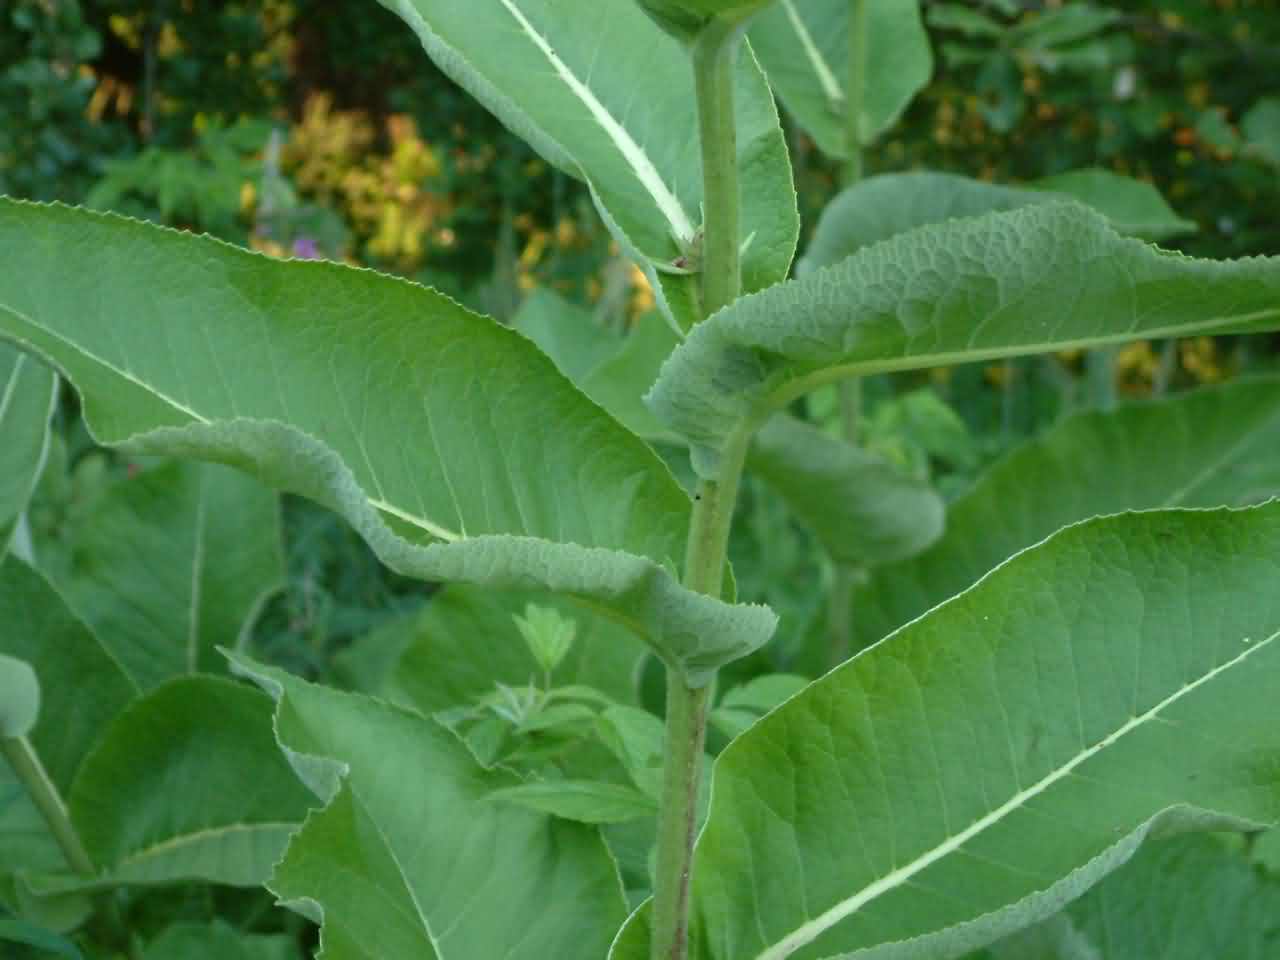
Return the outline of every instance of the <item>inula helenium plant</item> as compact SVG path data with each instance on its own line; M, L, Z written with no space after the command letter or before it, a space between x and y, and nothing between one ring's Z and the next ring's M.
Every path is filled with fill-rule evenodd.
M920 171L863 178L861 157L929 78L931 57L917 4L908 0L468 0L386 0L436 64L558 169L584 182L614 240L648 277L659 310L618 343L564 312L512 329L420 284L327 261L279 261L211 239L87 210L2 199L0 204L0 609L0 938L79 956L298 956L294 943L225 924L156 935L141 920L140 896L194 882L266 890L318 927L323 960L728 960L1166 956L1155 933L1176 913L1188 957L1276 957L1276 886L1240 852L1280 819L1280 436L1280 381L1266 376L1071 418L1000 463L948 506L921 475L860 444L858 380L883 374L1168 338L1280 330L1280 258L1201 261L1152 244L1189 229L1147 184L1092 170L1015 188ZM410 630L379 632L345 654L342 687L300 679L247 648L245 628L280 573L271 487L336 511L395 573L441 585ZM830 671L817 678L757 669L767 644L798 643L769 607L740 602L727 548L742 491L781 504L824 550L831 588ZM59 379L72 386L95 441L162 462L94 505L75 566L44 564L28 523ZM801 222L774 94L820 148L843 159L845 183L795 264ZM1232 834L1160 844L1158 836L1197 830Z

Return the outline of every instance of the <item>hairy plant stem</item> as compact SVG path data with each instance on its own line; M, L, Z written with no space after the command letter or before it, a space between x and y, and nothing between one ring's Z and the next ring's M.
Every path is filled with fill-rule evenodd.
M0 750L25 788L61 850L68 864L76 873L92 876L96 871L70 819L64 802L26 737L0 738Z
M737 299L741 289L739 202L733 79L734 63L743 27L712 22L695 41L692 48L702 161L704 212L700 308L704 318ZM684 960L688 956L690 887L707 709L715 684L693 687L678 670L667 669L664 781L658 823L656 875L651 934L651 960ZM722 591L729 533L747 442L746 438L725 454L717 478L700 480L695 496L685 557L684 584L692 590L718 597Z

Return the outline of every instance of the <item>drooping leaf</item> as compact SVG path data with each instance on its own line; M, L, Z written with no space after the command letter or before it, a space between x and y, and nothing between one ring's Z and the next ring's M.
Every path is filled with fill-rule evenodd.
M783 103L828 156L846 155L844 124L849 66L849 0L779 0L756 18L749 33L753 47ZM893 125L932 73L932 54L916 0L866 0L868 82L860 125L861 142L868 144Z
M80 764L109 723L136 696L137 688L93 632L72 613L62 595L39 573L13 555L0 560L0 653L18 657L31 665L41 684L44 716L31 735L32 744L55 787L65 796Z
M71 817L91 858L110 883L160 884L192 879L247 886L262 884L314 800L274 744L271 699L245 685L208 675L171 680L134 702L107 729L95 750L85 759L72 787L69 802Z
M924 225L1007 210L1068 196L1094 208L1108 218L1114 230L1152 240L1196 229L1194 223L1177 217L1151 185L1106 171L1082 170L1047 178L1026 187L999 185L948 173L928 172L889 173L866 178L838 194L823 211L807 250L797 268L797 274L837 263L865 247Z
M911 556L929 545L942 534L944 515L943 501L925 480L907 477L880 456L861 450L795 418L777 414L759 431L749 451L747 464L781 495L798 518L810 527L834 561L862 566L876 565Z
M61 591L141 689L149 689L176 675L223 670L225 662L216 652L216 646L235 646L265 597L284 581L278 496L251 477L219 465L174 462L117 480L94 496L69 529L70 547L66 575L58 578Z
M85 416L97 439L141 451L227 462L340 511L392 569L421 578L563 592L610 609L697 683L713 668L762 644L772 629L773 616L763 609L729 605L682 589L669 569L682 556L690 508L687 496L654 453L573 388L526 339L423 287L329 262L276 262L217 242L104 215L4 201L0 211L0 334L46 356L65 372L83 395Z
M1127 960L1148 957L1164 960L1203 960L1210 957L1237 960L1268 960L1280 953L1280 878L1269 877L1252 867L1245 858L1211 836L1191 836L1160 841L1146 846L1133 860L1068 908L1080 933L1096 948L1096 960ZM1048 957L1043 960L1065 960L1069 958Z
M243 933L221 921L216 921L210 925L176 924L166 929L147 945L141 960L297 960L300 954L295 938L285 934L269 935Z
M1279 503L1243 510L1151 512L1088 521L1016 556L970 590L845 663L764 718L725 749L715 764L711 812L696 849L692 898L692 954L695 959L958 956L1049 916L1130 858L1146 836L1164 829L1254 827L1280 820L1280 728L1273 721L1280 674L1280 593L1268 588L1280 572ZM612 955L627 960L647 956L647 915L630 920Z
M12 916L0 916L0 942L18 943L34 947L53 955L68 958L68 960L84 960L84 956L73 941Z
M26 737L35 726L40 713L41 698L40 685L35 671L28 662L0 653L0 738L6 739Z
M1151 240L1160 240L1196 231L1197 223L1177 216L1153 184L1126 177L1104 169L1092 168L1072 171L1041 179L1030 185L1034 188L1073 197L1104 214L1116 229L1122 233Z
M236 655L232 661L277 698L276 732L280 743L328 806L310 816L277 867L269 886L281 898L321 923L325 960L377 957L429 957L445 960L487 957L595 959L603 955L625 912L622 888L598 830L499 801L490 795L520 782L510 771L480 768L461 741L434 721L374 699L314 686Z
M652 22L633 0L611 0L566 6L556 0L478 0L464 4L406 0L381 0L415 30L427 52L441 69L556 166L587 182L606 222L628 249L638 254L652 281L659 276L648 262L670 263L691 249L700 226L701 180L692 69L682 45ZM738 57L736 90L737 150L742 195L741 234L745 247L742 268L744 288L754 291L782 280L788 272L799 229L788 155L769 86L748 47Z
M1086 412L1071 417L1037 440L1022 446L982 476L974 487L950 506L944 538L918 557L874 571L868 583L855 592L853 622L860 647L866 645L968 587L1001 562L1061 528L1093 516L1166 507L1242 506L1280 495L1280 378L1266 377L1208 388L1156 402L1136 403L1111 412Z
M56 398L56 379L50 370L30 356L4 344L0 344L0 447L4 452L0 459L0 558L8 547L18 518L26 508L44 463L48 448L48 424Z
M1118 236L1097 213L1072 203L1053 202L922 228L869 247L835 265L740 300L699 325L668 361L648 399L658 417L692 443L694 467L704 476L714 476L724 450L739 451L762 416L818 386L843 377L1193 333L1256 333L1280 327L1280 257L1218 262L1194 259Z

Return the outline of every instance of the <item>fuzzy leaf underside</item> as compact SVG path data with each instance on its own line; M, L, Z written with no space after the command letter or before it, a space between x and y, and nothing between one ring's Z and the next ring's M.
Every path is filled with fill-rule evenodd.
M1116 343L1147 337L1261 332L1280 328L1280 257L1218 262L1194 259L1118 235L1098 213L1073 203L1053 202L923 227L866 248L842 262L737 301L698 326L668 360L647 400L660 420L690 441L696 471L714 477L722 454L774 410L818 385L845 377Z
M715 763L710 816L697 845L692 903L694 960L781 960L785 957L872 960L959 956L1052 915L1131 857L1145 837L1166 830L1255 827L1280 821L1280 728L1272 721L1280 668L1280 594L1266 588L1280 573L1280 503L1240 510L1163 511L1098 519L1067 529L1013 558L966 592L858 655L782 705L733 742ZM611 954L617 960L647 957L647 912L630 919Z
M555 818L502 800L494 792L519 785L518 777L504 769L484 770L454 734L427 717L374 699L313 685L238 655L230 655L235 668L257 682L276 699L276 735L282 749L327 806L311 815L292 841L268 885L277 896L322 924L323 960L375 957L427 957L436 960L469 960L474 957L596 959L626 915L623 891L613 862L596 828Z
M924 171L886 174L869 177L844 190L824 208L802 260L797 265L798 275L840 262L862 248L922 226L957 218L975 216L1070 197L1102 213L1116 230L1124 234L1154 240L1194 230L1195 224L1177 217L1152 185L1105 171L1080 170L1021 187L994 184L954 174Z
M414 577L573 594L633 626L666 659L702 683L713 668L762 644L773 629L774 616L763 608L733 606L683 590L670 568L682 553L689 514L688 498L653 451L578 392L528 340L424 287L331 263L275 261L216 242L115 217L0 200L0 333L57 366L82 393L86 421L99 441L142 452L222 461L338 510L391 568Z
M1280 377L1263 377L1200 390L1154 402L1135 403L1112 412L1086 412L1074 416L1014 452L983 475L971 489L949 506L946 534L924 554L874 572L869 582L855 591L855 636L863 647L967 588L1002 561L1063 527L1092 517L1128 511L1178 507L1245 506L1280 494Z

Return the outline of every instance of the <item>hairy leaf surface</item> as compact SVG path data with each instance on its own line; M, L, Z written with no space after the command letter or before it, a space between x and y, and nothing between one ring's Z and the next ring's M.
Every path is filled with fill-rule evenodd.
M1026 187L1003 186L953 174L921 171L885 174L867 178L839 193L824 209L797 272L802 274L815 268L835 264L865 247L921 226L1070 197L1080 201L1102 213L1118 232L1150 239L1158 239L1195 229L1195 224L1177 217L1152 185L1106 171L1081 170L1038 181Z
M740 300L698 326L667 362L648 400L658 417L690 441L699 474L713 476L725 448L741 449L751 430L770 412L819 385L843 377L1122 342L1131 339L1192 334L1260 332L1280 327L1280 257L1219 262L1193 259L1117 235L1099 214L1073 203L1051 202L971 219L932 225L876 244L835 265Z
M715 766L710 817L697 845L693 895L693 941L697 960L956 956L1051 915L1131 857L1145 837L1164 828L1249 826L1280 821L1280 727L1273 722L1280 674L1280 594L1257 585L1275 583L1280 571L1280 503L1240 510L1150 512L1088 521L1016 556L971 589L844 664L758 722L723 751ZM630 921L612 955L629 960L647 955L645 914Z
M324 960L379 957L475 958L597 960L626 914L617 872L597 829L548 816L490 795L520 782L511 771L482 769L459 739L434 721L378 700L308 684L285 673L233 655L233 662L277 698L276 731L280 744L327 807L309 817L277 867L269 885L281 899L321 923Z
M98 440L142 451L223 461L339 510L392 569L417 577L574 594L632 625L663 656L701 682L711 669L762 644L773 628L773 615L761 608L735 607L683 590L671 570L682 553L690 509L688 498L653 451L578 392L524 337L417 285L327 262L277 262L216 242L105 215L0 201L0 334L52 360L81 391L86 419Z
M1243 506L1280 494L1280 378L1265 377L1197 391L1156 402L1138 403L1114 411L1079 413L1013 453L982 476L974 487L949 507L946 534L924 554L878 571L855 594L855 632L861 646L868 644L966 588L1004 560L1063 527L1094 516L1167 507Z
M829 156L844 156L847 151L844 131L849 63L849 0L779 0L755 18L750 31L751 42L783 104ZM933 66L929 42L916 0L867 0L867 74L869 81L859 125L861 142L870 143L894 124L915 94L928 82Z

